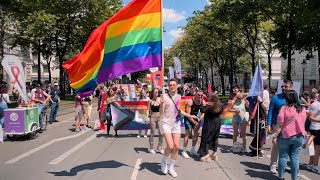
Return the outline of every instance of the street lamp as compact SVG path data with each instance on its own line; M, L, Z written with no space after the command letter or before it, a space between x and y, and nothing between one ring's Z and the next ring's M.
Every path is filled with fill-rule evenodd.
M304 93L304 83L305 75L306 61L304 58L301 64L303 71L303 78L302 87Z

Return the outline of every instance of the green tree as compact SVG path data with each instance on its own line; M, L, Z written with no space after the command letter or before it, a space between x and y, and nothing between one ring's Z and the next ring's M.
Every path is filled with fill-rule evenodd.
M275 26L275 30L273 31L272 35L275 41L276 47L281 53L283 58L287 60L288 64L286 72L286 79L290 80L292 79L291 74L291 68L292 55L294 52L294 50L298 50L297 46L297 34L299 26L298 25L298 20L302 18L304 13L303 10L305 6L306 1L292 0L261 0L261 9L266 16L273 22Z

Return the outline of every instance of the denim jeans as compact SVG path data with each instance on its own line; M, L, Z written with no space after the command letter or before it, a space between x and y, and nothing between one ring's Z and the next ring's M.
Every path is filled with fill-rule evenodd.
M8 108L7 103L0 103L0 122L2 126L3 128L4 126L4 110Z
M41 112L44 110L42 109L46 106L43 104L38 104L38 109L39 121L39 125L41 129L43 127L42 120Z
M59 103L52 103L51 106L50 118L50 122L52 122L56 120L57 110L58 112L59 107Z
M292 180L297 180L297 178L299 171L299 162L300 154L302 149L302 145L304 142L304 138L302 134L298 134L296 135L291 137L287 139L281 137L281 134L279 137L279 153L278 172L279 178L284 178L285 170L287 164L288 156L290 157L290 162L291 174Z

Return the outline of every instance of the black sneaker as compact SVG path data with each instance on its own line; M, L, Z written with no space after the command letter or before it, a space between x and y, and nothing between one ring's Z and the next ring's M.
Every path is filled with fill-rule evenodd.
M260 159L264 158L264 154L260 153L258 155L259 160Z

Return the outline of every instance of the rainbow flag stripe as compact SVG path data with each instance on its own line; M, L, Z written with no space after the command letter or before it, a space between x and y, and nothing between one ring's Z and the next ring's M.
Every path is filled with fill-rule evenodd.
M162 15L161 0L133 0L116 14L94 30L90 36L83 50L77 56L63 64L68 74L71 81L71 87L77 90L77 92L84 92L93 91L98 84L125 74L146 70L152 67L162 67Z

